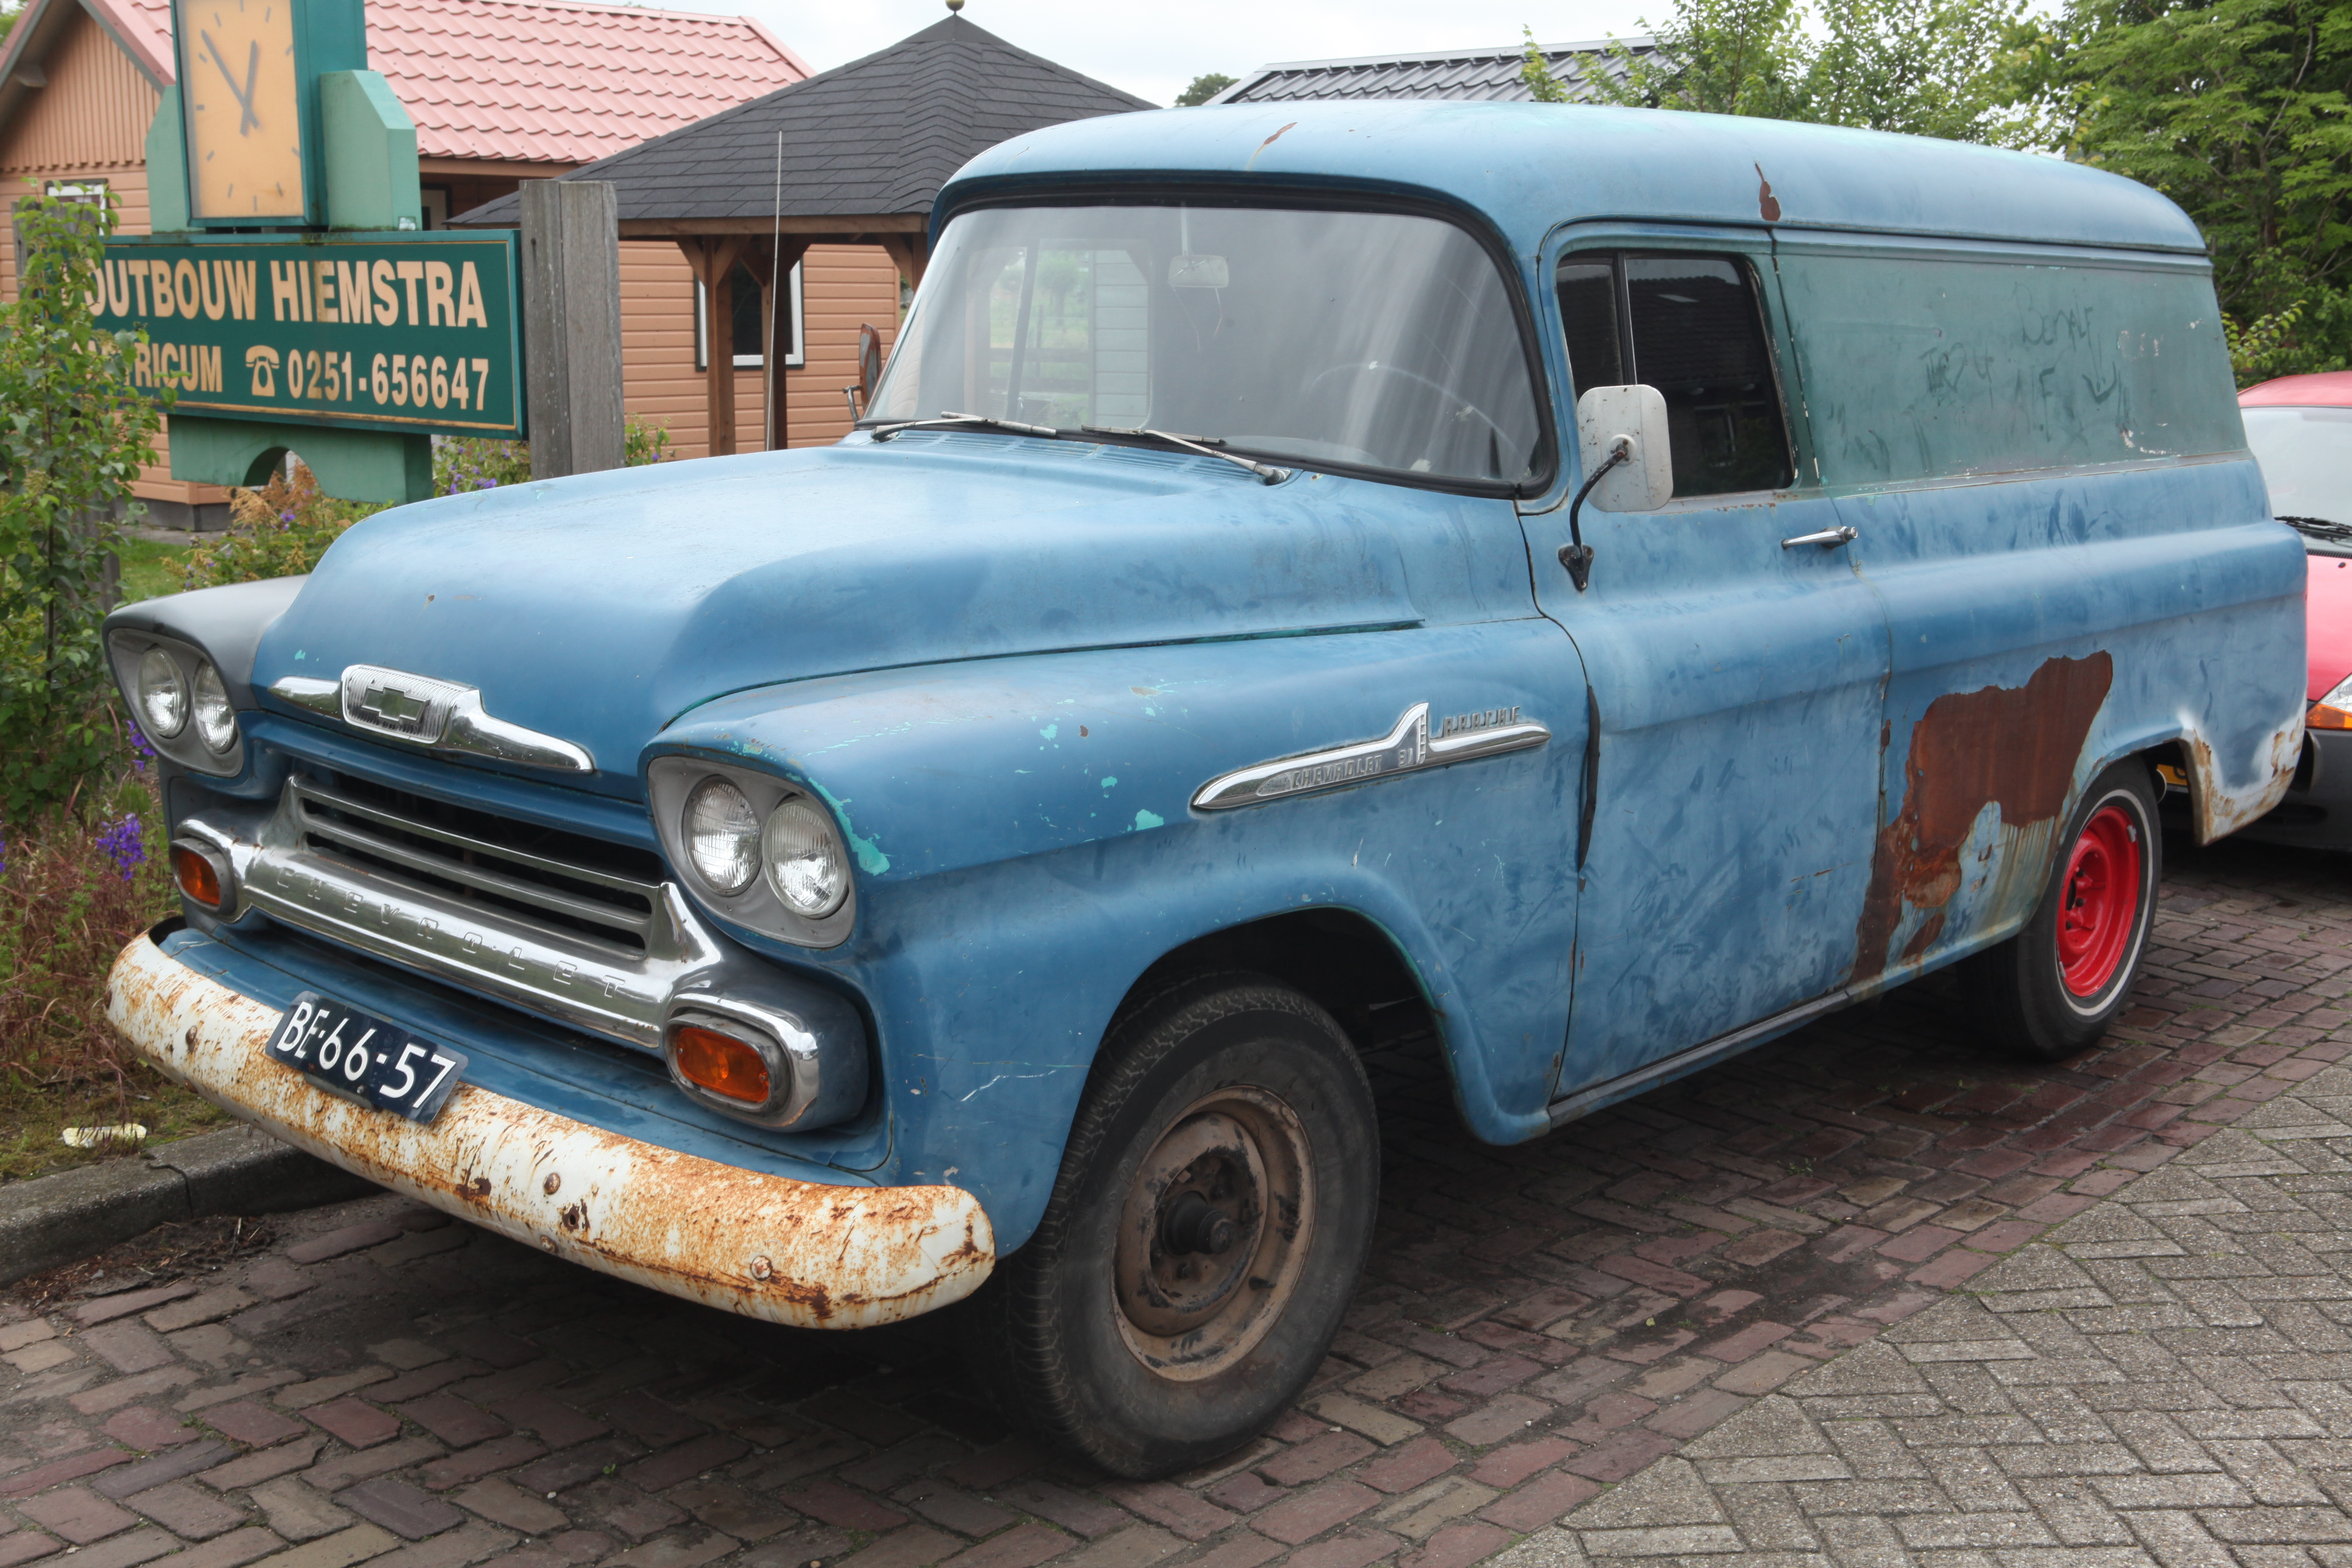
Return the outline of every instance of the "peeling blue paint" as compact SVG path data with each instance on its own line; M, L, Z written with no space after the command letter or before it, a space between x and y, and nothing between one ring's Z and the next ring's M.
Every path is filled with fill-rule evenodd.
M1139 831L1163 826L1165 822L1162 817L1148 809L1139 809L1136 815L1132 830Z
M833 809L861 868L870 875L880 875L889 871L891 859L872 840L857 835L845 808L847 803L837 798L822 784L811 780L811 784Z
M1119 783L1116 776L1106 775L1099 782L1100 787L1107 789L1115 787Z

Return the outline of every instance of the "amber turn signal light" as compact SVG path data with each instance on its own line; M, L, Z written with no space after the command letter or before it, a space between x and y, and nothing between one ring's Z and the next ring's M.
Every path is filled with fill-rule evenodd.
M767 1065L759 1052L747 1042L712 1029L692 1025L678 1026L672 1036L671 1055L678 1074L687 1080L715 1094L752 1105L764 1104L771 1093L771 1080Z
M2325 702L2314 702L2306 712L2306 727L2310 729L2339 730L2352 730L2352 713Z
M222 906L223 892L217 870L205 856L186 845L173 845L170 850L170 861L174 879L181 892L192 900L209 909L217 910Z

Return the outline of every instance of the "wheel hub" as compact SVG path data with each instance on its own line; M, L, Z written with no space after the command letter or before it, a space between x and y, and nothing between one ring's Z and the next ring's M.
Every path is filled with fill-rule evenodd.
M2142 849L2135 825L2122 808L2109 805L2094 813L2072 849L2062 888L2063 903L2055 940L2062 980L2069 993L2083 999L2096 996L2110 984L2126 955L2141 913Z
M1210 1375L1245 1354L1274 1324L1296 1285L1311 1230L1312 1186L1304 1125L1276 1096L1254 1088L1236 1086L1217 1090L1178 1115L1140 1162L1124 1201L1115 1268L1118 1327L1132 1353L1160 1374L1187 1381Z
M1187 1189L1162 1208L1161 1242L1167 1252L1177 1256L1204 1254L1222 1256L1231 1249L1239 1232L1234 1220L1222 1209L1213 1206L1197 1191Z

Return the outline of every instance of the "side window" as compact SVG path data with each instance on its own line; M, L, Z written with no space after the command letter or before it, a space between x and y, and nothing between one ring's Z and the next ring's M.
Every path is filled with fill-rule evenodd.
M1901 251L1781 249L1777 281L1791 323L1790 352L1806 390L1807 417L1825 486L1874 485L2231 452L2244 444L2221 323L2201 258L2116 257L2105 264L1984 247L1932 260Z
M1641 383L1655 387L1667 403L1676 497L1717 495L1785 487L1792 478L1786 432L1764 330L1753 271L1742 258L1702 255L1579 253L1561 260L1555 278L1572 376L1578 388Z

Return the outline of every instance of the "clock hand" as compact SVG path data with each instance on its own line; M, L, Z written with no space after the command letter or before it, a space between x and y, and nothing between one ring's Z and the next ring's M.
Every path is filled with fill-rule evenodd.
M246 121L255 128L259 128L258 117L252 113L251 105L255 93L259 55L257 40L249 41L249 52L245 91L240 100L245 106L245 118L240 124L240 134L244 133Z
M247 87L241 91L233 72L209 32L200 31L200 37L219 68L229 89L239 103L242 112L238 133L245 134L249 128L258 127L259 122L252 109L251 97L253 76L249 69ZM255 62L257 66L257 41L254 44Z

